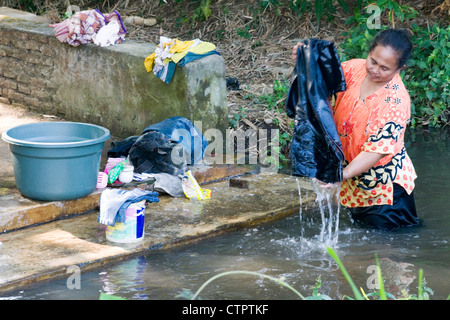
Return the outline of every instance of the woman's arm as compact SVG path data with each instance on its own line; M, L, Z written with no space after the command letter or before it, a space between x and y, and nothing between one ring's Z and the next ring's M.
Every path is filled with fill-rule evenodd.
M383 154L371 152L363 151L359 154L353 159L351 163L344 168L343 173L343 181L352 178L361 174L367 171L371 168L374 167L377 162L388 154ZM313 180L319 183L321 187L326 189L331 188L336 185L332 183L325 183L318 180L314 178Z
M371 168L374 167L377 162L388 154L384 154L376 153L372 152L362 151L344 168L343 173L343 179L344 181L359 175L367 171Z

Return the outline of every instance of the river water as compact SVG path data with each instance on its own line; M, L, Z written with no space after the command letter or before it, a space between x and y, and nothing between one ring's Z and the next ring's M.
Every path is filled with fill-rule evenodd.
M117 295L129 299L181 299L176 297L184 288L194 293L205 281L222 272L236 270L252 271L282 279L305 296L310 296L320 276L321 283L319 292L334 299L345 299L354 295L336 263L326 252L326 245L334 248L356 285L368 293L376 289L374 278L375 253L379 258L386 289L398 298L402 297L402 289L411 294L417 294L417 281L419 269L423 269L426 286L433 291L430 300L446 299L450 292L450 128L442 129L409 131L406 137L406 147L418 174L415 192L416 205L421 221L420 226L393 232L365 229L354 224L342 207L339 212L338 226L326 223L329 216L328 202L324 201L323 213L318 203L282 220L212 238L190 245L150 254L81 274L80 288L70 286L67 278L39 284L14 292L8 293L1 299L98 299L100 292ZM293 292L267 279L251 275L238 274L220 278L214 281L201 292L200 298L207 299L299 299ZM330 211L334 214L338 208L333 204Z

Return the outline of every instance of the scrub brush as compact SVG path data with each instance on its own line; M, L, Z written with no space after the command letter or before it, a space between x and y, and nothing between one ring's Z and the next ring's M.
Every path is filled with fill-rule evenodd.
M106 188L108 181L108 176L107 174L103 172L99 172L98 178L97 181L97 189L101 189Z

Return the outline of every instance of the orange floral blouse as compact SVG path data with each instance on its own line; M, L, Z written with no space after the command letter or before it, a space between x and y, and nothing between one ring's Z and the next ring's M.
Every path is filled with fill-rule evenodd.
M388 205L393 203L393 183L399 184L410 194L415 186L414 181L417 176L412 163L404 147L404 132L410 117L410 98L398 72L390 82L363 100L359 98L361 85L366 76L365 59L354 59L342 63L346 84L346 91L338 93L336 97L336 102L333 108L335 121L343 148L346 164L350 163L361 151L389 154L379 161L374 167L358 176L343 182L340 192L340 203L347 207L362 207L374 205Z

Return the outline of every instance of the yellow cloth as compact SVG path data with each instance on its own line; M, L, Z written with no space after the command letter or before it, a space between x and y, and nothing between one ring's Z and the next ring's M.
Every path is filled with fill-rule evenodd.
M177 53L186 51L190 47L195 43L192 40L188 41L181 41L177 39L173 39L172 41L160 43L154 53L153 53L147 57L144 62L147 72L150 72L153 68L153 66L157 57L157 53L161 54L163 61L168 58L171 58L172 55Z
M165 64L171 60L175 63L177 63L186 56L187 53L190 52L197 54L203 54L216 49L216 47L214 44L207 42L201 42L196 45L192 45L195 43L193 40L185 41L181 41L177 39L171 39L171 41L160 43L155 51L145 59L144 64L146 68L147 72L149 72L153 69L155 61L159 55Z
M173 53L182 52L188 49L193 43L194 45L194 41L190 40L191 41L181 41L177 39L174 39L175 43L175 44L170 47L169 52L169 53Z
M147 57L146 58L144 62L145 67L148 73L149 72L153 69L153 67L154 61L156 57L156 53L155 52L153 53Z
M177 63L189 52L197 54L203 54L216 49L216 47L214 44L207 42L203 42L186 50L181 52L179 52L175 53L171 58L173 62Z

